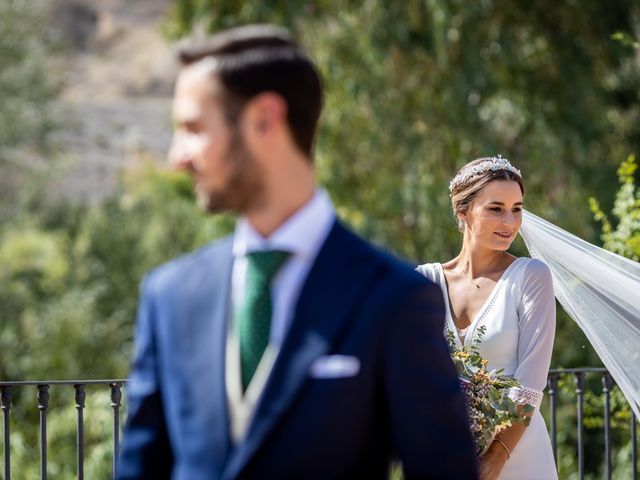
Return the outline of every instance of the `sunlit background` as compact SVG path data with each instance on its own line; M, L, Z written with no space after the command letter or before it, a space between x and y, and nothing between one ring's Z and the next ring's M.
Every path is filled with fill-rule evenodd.
M227 0L0 0L0 349L0 379L124 378L128 371L139 282L147 269L231 231L232 217L207 218L195 208L189 180L166 171L164 161L171 134L170 99L175 74L174 45L178 39L248 22L276 22L290 27L318 64L326 85L325 107L315 155L320 181L328 189L342 217L361 234L412 262L443 261L455 255L461 242L450 211L447 184L458 168L473 158L501 153L522 170L527 187L526 208L591 242L637 260L640 256L640 199L633 155L640 153L640 3L633 0L592 1L456 0L355 1L338 0L246 2ZM53 397L50 469L52 478L73 478L74 438L73 407ZM601 366L600 362L573 322L560 313L552 367ZM107 478L110 466L107 417L97 413L89 424L86 471L88 478ZM19 428L12 433L13 467L24 479L37 476L35 429ZM602 470L601 398L587 398L591 437L587 458L588 478L597 478ZM560 478L575 477L574 416L568 406L560 427ZM614 396L616 435L628 439L628 408L620 395ZM623 440L614 457L622 479L629 470L629 441ZM37 411L13 409L17 425L37 423ZM527 254L521 244L515 245L515 254Z

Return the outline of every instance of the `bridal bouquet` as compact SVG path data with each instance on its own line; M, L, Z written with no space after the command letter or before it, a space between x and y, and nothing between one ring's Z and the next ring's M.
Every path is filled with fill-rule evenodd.
M453 361L457 370L466 399L471 431L474 439L478 456L484 454L496 435L504 429L518 422L528 425L530 420L529 414L535 409L532 405L517 403L507 396L508 389L521 387L520 383L513 377L502 373L502 369L487 371L487 361L479 354L479 346L485 331L485 327L480 327L475 339L470 346L465 345L460 350L456 345L453 332L447 331L447 338Z

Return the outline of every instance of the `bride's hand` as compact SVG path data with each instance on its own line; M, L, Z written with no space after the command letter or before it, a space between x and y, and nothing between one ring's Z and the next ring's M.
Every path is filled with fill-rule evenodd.
M506 451L501 445L494 441L486 452L479 460L479 480L496 480L503 468L508 458Z

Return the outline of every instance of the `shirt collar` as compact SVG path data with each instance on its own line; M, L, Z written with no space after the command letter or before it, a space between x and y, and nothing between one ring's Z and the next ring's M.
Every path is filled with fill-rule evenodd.
M241 257L251 252L267 250L281 250L290 252L294 255L309 258L313 258L324 241L335 219L335 211L332 203L325 190L318 188L310 200L289 218L270 236L266 238L259 234L245 217L238 219L234 235L233 252L235 258Z

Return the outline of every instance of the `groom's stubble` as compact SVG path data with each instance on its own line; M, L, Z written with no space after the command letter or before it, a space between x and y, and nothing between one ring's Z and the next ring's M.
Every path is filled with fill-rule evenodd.
M225 157L231 168L225 185L221 188L204 191L196 191L199 206L205 211L212 214L231 211L242 214L260 205L263 201L265 193L263 170L249 150L244 141L238 127L234 125L229 125L231 134L228 148Z

